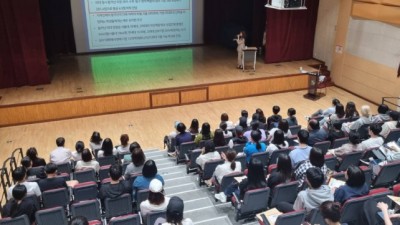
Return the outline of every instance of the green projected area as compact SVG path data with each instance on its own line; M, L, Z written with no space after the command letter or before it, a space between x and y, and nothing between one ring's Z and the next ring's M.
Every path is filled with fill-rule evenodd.
M92 56L91 58L92 72L96 83L119 84L135 83L137 84L141 82L164 82L171 78L175 79L185 76L192 76L193 64L193 54L192 49L176 49L172 50L165 50L146 52L124 53L115 55L99 56Z

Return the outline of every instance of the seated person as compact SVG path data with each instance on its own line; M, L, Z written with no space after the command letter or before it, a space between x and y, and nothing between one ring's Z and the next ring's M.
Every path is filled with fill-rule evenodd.
M191 135L195 135L199 133L199 121L196 119L192 119L191 124L188 130L187 130Z
M390 120L390 116L388 115L389 109L389 107L385 104L380 104L377 109L378 113L377 115L372 116L372 123L382 123Z
M25 168L21 166L19 167L17 167L12 173L12 177L15 183L15 184L10 187L7 191L7 200L9 200L11 199L13 190L16 185L24 185L26 188L28 194L34 194L38 197L42 196L41 195L41 191L37 183L35 182L30 182L26 181L26 176L27 172Z
M291 181L293 176L292 172L292 168L291 161L289 156L284 154L280 154L277 159L277 170L273 172L268 176L267 181L267 186L272 190L278 185L284 183L290 182Z
M200 141L211 140L213 139L215 133L211 132L211 128L209 123L206 122L202 124L202 128L200 132L196 135L194 142L198 145L199 145Z
M234 192L237 196L238 196L240 200L242 200L246 191L256 189L267 187L267 184L265 176L264 169L262 162L256 158L252 158L248 166L248 169L247 178L243 179L240 183L235 182L228 186L227 189L222 192L219 193L214 195L214 197L222 202L226 202L227 200L227 196L229 197L233 195Z
M96 131L94 131L91 136L89 145L91 150L94 152L96 150L101 149L103 140L101 137L100 133Z
M41 191L42 192L53 189L60 188L68 188L68 187L64 178L60 177L56 177L57 175L57 165L53 163L50 163L45 166L45 172L47 176L47 178L39 180L38 183L39 186Z
M326 179L326 177L328 170L328 169L325 164L325 160L324 155L321 149L316 148L312 148L310 152L310 154L309 159L300 164L296 170L294 172L295 178L299 183L299 187L302 187L304 181L306 177L306 172L309 168L316 167L320 169L323 173Z
M221 119L221 123L224 122L227 124L227 129L234 129L235 126L234 126L233 122L229 120L229 117L227 113L222 113L220 119Z
M232 150L228 150L226 153L226 155L223 151L221 154L221 158L225 160L225 163L217 166L214 172L213 177L214 179L215 177L220 184L221 184L222 179L224 176L233 172L240 172L241 170L241 163L235 161L236 155L236 151Z
M270 157L273 151L274 152L276 150L288 148L289 146L288 142L285 139L284 134L282 130L278 130L274 132L274 137L271 142L268 146L266 150L268 152ZM273 161L272 163L274 163Z
M369 127L369 131L368 133L370 137L370 138L361 142L361 149L364 151L368 149L376 148L382 146L384 142L383 138L380 136L379 135L379 134L382 130L381 126L378 124L371 124Z
M278 130L279 130L283 131L285 139L286 138L288 138L292 136L291 131L289 129L289 125L287 120L285 119L282 120L278 122L278 127L274 128L273 128L269 131L268 140L271 141L272 141L274 137L274 133Z
M326 201L322 203L319 208L321 214L324 220L327 225L340 225L341 214L340 209L341 211L341 205L332 201Z
M122 174L122 169L121 165L115 164L109 168L109 173L111 180L112 181L108 184L103 184L101 187L98 196L103 202L106 198L115 198L120 196L123 194L132 192L128 182L124 180L121 180Z
M143 219L146 220L146 217L149 212L154 211L161 211L166 210L170 199L169 197L165 197L162 183L158 179L154 179L150 182L149 187L149 195L147 200L143 201L140 205L140 211Z
M72 158L71 152L70 150L64 147L65 141L66 140L62 137L60 137L56 139L56 142L57 148L53 150L50 154L50 162L57 164L57 165L70 162L71 156ZM29 194L29 189L28 192Z
M333 149L328 150L328 154L332 154L336 156L341 161L343 156L352 152L362 151L359 135L357 132L351 132L349 135L349 141L350 143L345 144L340 147Z
M266 150L266 144L262 142L260 142L262 136L260 131L258 130L253 130L251 133L251 137L250 141L246 144L243 151L246 156L246 162L249 163L252 155L255 153L261 152L265 152Z
M26 151L26 156L29 157L32 162L32 167L43 166L47 165L46 164L46 161L42 158L38 157L38 154L36 148L32 147Z
M243 134L244 129L243 128L243 127L239 125L235 127L235 137L234 137L229 141L232 142L232 147L233 145L234 144L245 144L249 141L248 140ZM230 143L229 145L231 145Z
M295 115L296 115L296 110L293 108L289 108L287 112L288 118L285 119L288 121L289 127L291 126L295 126L299 124L298 123L297 119Z
M76 161L82 160L82 156L81 155L83 151L85 148L84 142L80 141L77 141L75 145L75 149L77 150L71 153L72 157L73 160Z
M282 116L280 114L279 116L280 108L280 107L276 105L272 107L273 115L269 117L268 116L267 123L267 129L269 130L273 128L278 126L279 121L282 120Z
M226 146L227 144L225 140L223 130L221 129L216 129L214 132L214 136L213 140L215 147L217 147Z
M227 124L225 122L221 122L220 124L220 128L223 132L224 138L231 138L233 136L232 132L227 129Z
M132 158L132 162L127 165L125 172L125 176L128 176L133 173L141 173L143 169L144 164L146 160L145 154L141 148L136 148L132 151L131 158Z
M331 142L331 147L333 146L333 142L337 139L345 137L345 135L344 131L340 130L342 129L342 123L340 122L336 122L332 124L332 128L330 129L329 130L328 136L327 140Z
M139 143L135 141L136 142L131 143L129 147L129 151L132 153L135 148L141 148L140 144ZM132 162L132 160L131 155L124 155L123 162L124 163Z
M236 126L241 125L243 127L241 124L241 123L245 124L244 123L246 124L246 129L250 124L251 118L249 118L248 113L248 111L246 110L242 110L241 113L241 118L240 116L237 122L236 121Z
M13 188L12 193L12 195L13 199L9 200L4 206L1 213L2 218L10 217L13 218L24 215L27 215L29 219L31 224L34 224L35 220L35 214L38 209L36 207L32 200L28 198L25 198L27 194L27 190L26 186L19 184L18 184Z
M382 125L382 130L380 134L382 137L386 138L391 130L397 128L399 118L400 114L399 112L395 111L390 111L389 114L390 120L386 122Z
M166 223L161 224L164 225L194 225L194 224L191 219L187 218L184 219L183 216L184 208L184 204L183 200L176 196L171 197L171 198L167 207L166 216Z
M324 185L325 178L323 173L320 168L315 167L311 167L306 172L306 181L309 187L305 190L299 192L297 197L293 205L286 202L282 202L278 203L276 208L283 213L305 209L308 214L312 209L320 207L321 204L326 201L332 201L334 198L329 186Z
M343 204L349 199L351 198L363 196L368 194L369 192L369 188L365 181L365 177L364 173L360 168L353 165L351 165L347 170L345 174L346 180L346 184L334 190L334 201Z
M199 165L202 170L204 169L204 166L206 162L211 160L220 159L221 157L217 150L216 152L215 150L215 146L212 140L207 140L205 143L205 145L203 149L202 147L202 152L200 156L196 159L196 164Z
M151 180L156 179L160 180L164 186L164 180L162 176L157 173L158 172L156 164L152 159L146 161L143 167L142 174L142 175L137 177L133 183L132 185L134 190L139 190L148 189L150 184Z
M95 160L94 161L91 153L89 149L84 149L82 153L82 160L81 160L76 163L75 170L77 171L89 168L93 169L98 174L100 167L99 163Z
M116 150L114 149L112 140L109 138L105 138L103 141L101 149L97 153L97 158L105 157L110 156L116 155Z
M315 143L327 140L328 136L328 135L325 129L321 129L318 121L313 119L311 119L308 124L308 125L307 129L309 133L308 144L309 146L313 146Z
M114 155L118 155L119 154L123 155L124 154L129 153L129 146L130 148L129 140L129 136L126 134L122 134L120 137L120 139L121 145L117 147L113 150Z
M371 124L371 116L370 107L367 105L363 105L361 108L361 115L357 120L353 122L343 123L342 126L342 130L347 133L349 133L352 131L358 131L358 130L362 125L367 124Z
M299 131L298 136L299 145L294 147L294 148L289 154L290 157L292 162L292 168L296 169L298 165L302 162L308 159L310 154L311 148L307 143L308 143L309 134L307 130L302 129L302 130Z
M267 119L264 114L263 110L261 108L257 108L255 112L258 116L258 121L263 124L266 124L267 123Z
M324 110L320 109L311 115L311 118L320 116L324 116L325 117L335 113L336 105L340 103L341 102L337 99L335 97L332 101L332 106Z
M323 119L319 121L320 126L321 126L326 130L330 130L333 124L339 122L343 119L345 119L345 115L344 106L340 103L336 105L335 109L335 113L323 118Z
M244 135L250 142L251 136L252 131L259 131L261 133L261 137L260 141L264 141L267 140L266 131L263 129L259 129L259 126L260 124L257 120L256 122L252 122L251 125L251 129L245 132Z
M346 115L345 118L354 119L352 118L359 117L359 113L354 102L350 101L346 103L345 111Z
M185 124L181 123L180 122L177 126L177 129L178 133L175 138L176 140L176 146L178 146L182 144L183 143L190 142L192 141L192 137L191 133L188 132L187 133Z

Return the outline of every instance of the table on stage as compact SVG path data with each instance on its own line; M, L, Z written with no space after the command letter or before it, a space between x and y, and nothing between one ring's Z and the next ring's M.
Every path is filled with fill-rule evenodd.
M242 64L243 72L245 69L245 63L246 61L254 63L253 64L253 71L255 71L256 59L257 48L255 47L248 47L246 46L243 50Z

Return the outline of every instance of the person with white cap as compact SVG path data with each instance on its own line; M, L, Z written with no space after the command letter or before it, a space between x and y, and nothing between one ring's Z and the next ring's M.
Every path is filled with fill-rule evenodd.
M157 211L166 210L170 199L169 197L165 197L164 194L163 185L161 181L157 179L152 179L149 186L149 195L147 200L143 201L140 205L140 209L142 217L145 221L147 215L149 212L157 210Z
M162 224L163 225L194 225L193 221L191 219L187 218L183 218L184 207L184 203L182 199L176 196L171 197L171 198L167 207L166 218L167 222Z

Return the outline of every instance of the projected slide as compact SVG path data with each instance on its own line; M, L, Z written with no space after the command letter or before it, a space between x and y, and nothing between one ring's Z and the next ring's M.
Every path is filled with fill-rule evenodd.
M192 0L87 0L82 2L84 2L88 46L90 50L113 49L119 48L134 47L188 44L192 44Z

